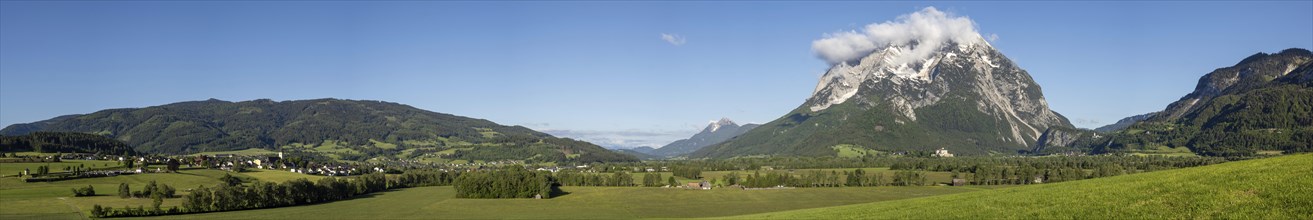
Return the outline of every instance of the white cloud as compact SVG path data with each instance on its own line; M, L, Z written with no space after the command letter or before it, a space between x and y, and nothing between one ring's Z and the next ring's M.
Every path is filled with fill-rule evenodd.
M661 35L661 39L673 45L678 46L682 45L686 43L686 38L677 34L672 34L662 33Z
M858 60L876 50L891 46L904 46L908 47L903 56L898 57L895 63L906 63L910 61L923 59L945 44L952 42L968 44L976 43L982 39L971 19L964 16L956 16L940 11L933 7L928 7L919 11L908 14L898 16L896 20L869 24L864 27L860 32L855 30L843 31L827 34L822 38L813 42L812 48L817 57L831 64ZM908 44L916 42L915 46Z
M992 42L999 40L997 39L999 38L997 34L991 34L988 36L988 40Z

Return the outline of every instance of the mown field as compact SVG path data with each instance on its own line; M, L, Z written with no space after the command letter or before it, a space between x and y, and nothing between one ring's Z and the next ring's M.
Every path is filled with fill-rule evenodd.
M1003 189L903 200L729 217L737 219L970 219L993 218L1046 219L1189 219L1211 218L1232 219L1313 219L1313 153L1227 163L1207 166L1077 181L1017 187Z
M452 187L420 187L369 195L362 198L315 205L256 210L153 217L157 219L405 219L608 219L713 217L873 202L976 191L988 189L973 187L874 187L812 188L773 190L735 190L727 189L705 190L635 187L562 187L570 194L551 199L456 199Z
M852 172L860 168L830 168L828 169L798 169L790 171L786 170L758 171L702 171L702 178L707 180L716 179L724 179L728 175L735 173L741 178L745 179L756 172L760 172L763 175L772 172L789 173L796 177L800 177L805 174L815 171L834 172L839 174L841 179L846 178L845 172ZM951 182L952 176L952 172L935 172L923 171L927 178L928 184L943 183L947 183ZM879 168L861 168L867 175L882 175L886 183L892 180L897 171L884 167ZM641 183L644 175L649 173L643 172L630 172L636 183ZM656 172L661 175L660 183L665 183L668 177L674 175L670 172ZM681 177L676 177L677 181L684 183L699 182L701 179L692 179ZM963 173L962 176L969 176L969 173Z
M218 178L229 172L204 169L184 169L177 173L159 174L155 173L69 180L63 181L26 183L13 175L24 169L31 169L43 165L50 165L54 171L62 171L61 167L83 164L90 168L94 163L98 169L105 166L118 167L117 161L91 161L70 160L60 163L0 163L0 172L11 173L0 179L0 219L74 219L83 218L95 204L120 208L125 207L151 206L151 200L134 198L124 199L117 196L118 184L127 182L133 190L140 190L152 180L175 187L180 195L185 194L187 189L194 188L201 185L212 186L220 183ZM239 177L269 181L281 181L298 178L316 179L321 177L281 171L266 171L246 172L234 175ZM77 187L94 186L98 196L86 197L73 197L71 189ZM163 207L177 206L181 204L181 198L164 199Z

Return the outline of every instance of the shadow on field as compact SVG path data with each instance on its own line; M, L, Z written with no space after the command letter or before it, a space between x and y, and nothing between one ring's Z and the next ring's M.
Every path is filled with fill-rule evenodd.
M550 193L551 197L549 198L557 198L563 196L565 196L570 194L572 193L568 192L562 190L558 188L556 188Z

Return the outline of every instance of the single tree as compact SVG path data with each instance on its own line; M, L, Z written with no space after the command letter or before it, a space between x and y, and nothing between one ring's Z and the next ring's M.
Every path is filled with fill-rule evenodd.
M127 198L131 197L131 193L129 185L126 183L121 183L119 187L119 191L118 195L122 198Z
M181 164L178 160L174 159L169 159L167 162L167 169L171 172L176 172Z

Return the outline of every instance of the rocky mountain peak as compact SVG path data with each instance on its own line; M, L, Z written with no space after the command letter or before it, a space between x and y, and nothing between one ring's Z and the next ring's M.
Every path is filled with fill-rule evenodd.
M722 118L717 121L711 121L709 125L703 130L704 133L711 132L715 132L719 130L723 127L729 127L731 126L736 127L739 125L727 118Z
M963 66L978 66L983 69L990 68L999 68L997 61L1001 56L992 46L980 39L969 43L951 43L921 44L914 42L907 44L892 44L875 51L855 62L846 62L835 64L823 75L813 92L809 109L814 112L826 109L831 105L843 103L859 93L859 86L869 81L888 81L895 84L922 85L934 82L937 76L937 67L945 62ZM917 47L919 46L939 45L928 53ZM915 89L919 86L913 86L908 89Z

